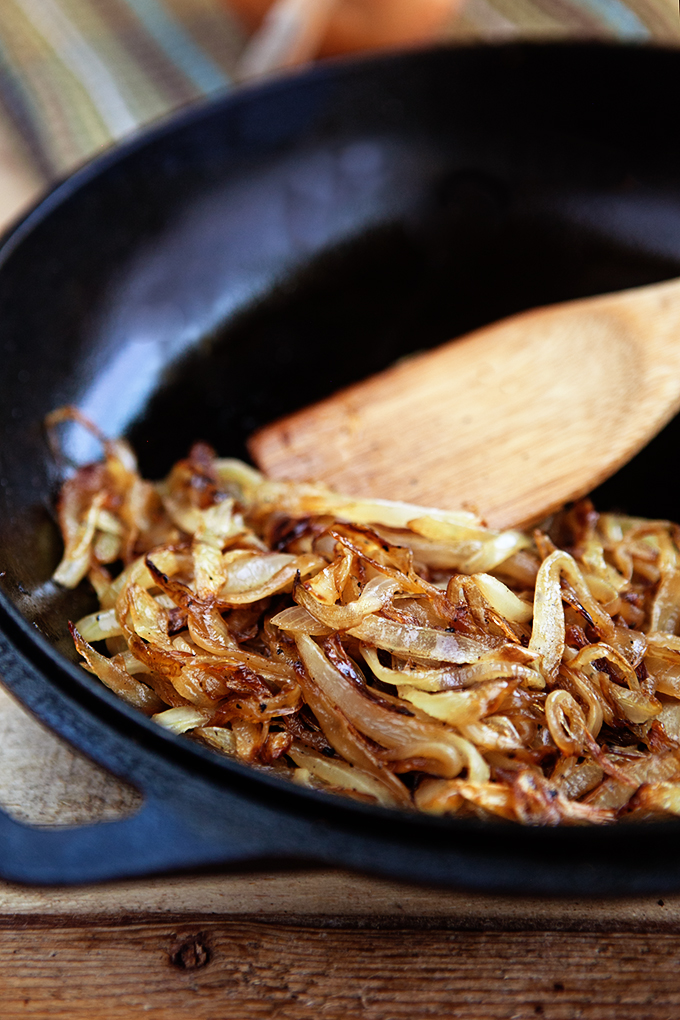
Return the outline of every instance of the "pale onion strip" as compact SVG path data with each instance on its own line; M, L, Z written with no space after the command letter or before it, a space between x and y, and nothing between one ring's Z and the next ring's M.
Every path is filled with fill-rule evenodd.
M680 616L680 570L675 568L665 572L662 576L655 598L651 604L651 609L649 613L649 630L659 630L672 634L677 633Z
M454 547L458 546L460 560L453 566L467 573L490 571L522 549L528 548L530 541L524 532L509 530L497 532L479 525L448 522L429 513L415 518L407 522L410 530L434 542L450 544ZM466 553L464 544L468 545Z
M657 721L663 726L664 730L669 737L680 744L680 704L676 700L663 702L661 711L657 717Z
M283 631L292 632L301 632L313 636L327 636L333 633L332 629L319 622L316 617L301 606L294 606L286 609L272 617L271 623Z
M534 619L529 649L540 657L545 678L553 679L557 672L564 653L565 639L565 623L560 580L563 574L575 590L584 608L606 633L612 633L613 623L591 596L576 562L569 554L561 550L554 550L542 563L537 575L534 599Z
M378 499L366 500L341 498L335 497L330 503L326 503L324 512L331 511L353 523L368 525L373 524L382 524L388 527L404 528L408 526L408 522L415 514L422 513L423 508L417 505L401 502ZM427 516L456 525L476 524L480 520L475 514L464 511L447 511L434 508L427 508Z
M172 644L168 634L168 619L167 610L160 606L149 593L137 584L133 583L129 585L126 591L126 597L130 622L135 633L145 641L164 650L172 650Z
M414 795L414 800L418 810L434 815L455 814L464 803L464 799L457 788L457 780L428 779L421 781Z
M533 605L522 600L500 580L487 573L478 573L473 575L472 579L479 589L486 600L493 609L506 619L514 622L525 623L533 618Z
M586 741L587 721L580 706L568 691L558 689L549 693L546 699L544 708L546 720L552 739L565 756L578 756L583 754Z
M208 716L214 712L220 696L226 694L226 685L222 685L211 673L203 669L193 661L180 667L171 678L172 686L178 695L196 709L208 713Z
M615 761L617 771L628 779L625 783L611 776L605 779L602 784L586 797L586 802L594 807L617 810L623 807L630 799L632 790L644 783L663 782L677 777L680 772L680 763L677 751L651 757L642 757L629 762L619 759ZM615 759L610 755L604 757L611 761Z
M121 572L111 584L107 596L102 598L102 608L107 609L113 607L123 590L131 584L136 584L140 587L146 589L154 588L156 583L145 563L145 556L140 556ZM165 547L154 549L152 559L155 566L167 576L171 577L180 571L192 569L192 559L188 552L184 553Z
M386 787L402 806L407 806L410 802L409 794L401 781L380 760L358 731L316 682L308 671L300 671L299 680L306 701L312 710L321 729L328 742L345 760L369 773Z
M481 522L477 515L464 511L446 511L402 502L379 499L364 499L340 495L319 484L277 482L266 479L258 488L250 491L253 502L296 515L323 515L330 514L354 524L365 525L382 525L395 528L406 528L410 520L425 515L431 518L464 527L479 527Z
M132 525L140 534L144 534L152 530L156 522L157 513L160 508L160 504L155 488L151 483L140 478L136 473L128 489L125 503L121 513L127 523Z
M101 612L96 612L83 617L77 622L76 627L83 638L88 642L104 640L110 637L122 635L123 631L118 621L115 608Z
M376 678L384 682L395 686L406 685L422 690L431 691L439 691L454 687L464 686L458 679L458 672L450 668L434 669L392 669L382 665L375 649L362 643L361 652L363 657Z
M297 557L291 554L281 553L257 553L248 554L243 554L237 559L233 560L225 567L223 585L221 591L222 595L250 591L267 583L283 568L296 561ZM317 562L319 567L324 563L320 558Z
M185 533L192 536L202 527L202 516L200 508L187 504L185 500L174 495L167 481L158 483L156 489L166 512L174 524Z
M317 779L330 786L370 796L385 807L395 807L399 804L382 783L378 782L373 776L359 768L337 759L330 759L315 752L294 741L287 753L290 758L301 768L306 770Z
M227 540L243 532L245 527L242 515L235 512L234 499L224 499L219 502L205 509L201 512L199 524L194 535L194 542L200 544L207 544L221 552Z
M332 561L312 577L307 583L306 587L320 602L330 606L338 602L351 575L354 559L353 554L344 548L339 557L334 556L334 550L329 550L329 554L334 557Z
M495 569L496 573L511 580L516 586L529 590L534 588L537 573L540 565L538 558L535 553L529 549L522 549L505 560Z
M328 699L335 704L358 730L388 749L398 751L401 758L419 757L418 746L424 744L428 745L428 757L434 757L440 770L439 774L449 777L457 775L463 766L461 755L446 729L434 723L428 724L417 718L403 715L398 711L373 701L370 696L350 682L333 666L316 643L305 634L297 634L296 643L302 660L308 672Z
M116 536L120 536L124 533L124 529L120 520L114 514L99 505L96 516L96 527L99 531Z
M472 742L464 737L453 734L449 738L454 744L464 760L468 781L474 783L484 783L490 781L491 771L489 765Z
M670 653L675 655L674 661L663 655L650 654L645 657L645 664L650 674L654 679L655 692L680 699L680 657L675 653Z
M436 693L429 693L406 687L399 687L398 692L401 699L409 702L430 716L451 726L459 727L476 722L488 715L497 711L510 688L508 680L500 680L487 683L461 691L448 691Z
M177 735L184 733L206 723L210 716L210 712L200 711L194 707L181 707L167 709L152 716L152 720L164 728Z
M658 715L662 709L661 703L653 696L641 691L634 691L624 688L613 682L603 674L600 678L600 683L616 705L620 713L631 722L635 724L641 724L646 722Z
M151 689L128 674L125 669L115 664L108 658L100 654L80 636L74 627L72 633L77 650L102 683L129 704L149 715L160 711L163 707L163 703Z
M225 558L220 549L210 543L194 541L192 545L192 554L194 570L194 581L193 586L198 596L204 598L210 595L217 595L224 582L226 567ZM246 552L240 555L248 555Z
M530 542L525 534L515 531L504 531L494 536L483 544L482 548L468 560L465 566L465 571L471 574L481 572L489 572L502 566L508 559L529 546Z
M231 725L235 740L237 757L246 762L252 763L261 749L266 738L266 733L264 728L258 724L244 719L237 718L232 720Z
M608 614L612 615L610 607L621 605L616 588L601 577L589 570L583 570L583 576L589 590L598 603L600 603Z
M600 732L604 719L602 696L591 680L566 666L562 666L562 671L574 686L581 697L586 703L588 712L586 720L586 725L591 735L596 738Z
M569 663L570 668L583 670L587 666L602 658L610 662L619 670L631 691L639 691L640 685L635 670L625 658L608 644L596 643L587 646L580 650L574 658Z
M447 521L430 514L422 514L408 521L408 529L423 537L435 542L442 542L453 545L461 543L476 543L470 552L477 553L482 544L494 537L498 533L489 530L478 521L474 522L457 522Z
M475 807L510 820L516 820L513 791L511 787L497 782L475 783L462 780L455 780L442 783L432 780L426 780L417 791L415 801L418 808L429 813L440 814L458 810L463 800L468 802Z
M236 651L238 647L216 605L212 605L208 607L193 607L189 612L187 621L189 634L194 643L202 649L219 656L231 650Z
M107 532L97 531L92 548L92 555L90 558L90 566L93 558L100 564L109 564L114 562L121 557L121 539L117 536Z
M614 649L635 669L642 661L648 649L648 639L647 635L637 630L621 626L615 626L612 633L608 636L607 644Z
M359 598L347 605L330 606L316 598L304 584L296 584L293 594L294 600L323 624L335 630L350 630L360 625L366 617L377 612L392 598L399 588L399 582L389 577L379 576L369 581Z
M604 772L601 766L590 758L584 760L579 763L575 755L561 760L551 775L550 782L568 799L576 800L593 790L602 780Z
M489 572L530 544L528 537L523 532L511 531L495 532L480 526L467 526L434 518L429 514L411 519L407 525L412 531L437 545L431 552L438 557L438 565L445 566L467 573ZM414 549L428 562L428 549L421 544ZM447 557L445 550L447 545L450 550Z
M447 743L458 751L462 760L459 770L465 769L478 781L487 781L490 776L490 770L486 762L471 742L454 733L449 733L447 737ZM440 762L442 757L440 741L432 741L424 740L415 742L409 746L409 755L405 760L417 761L424 764L428 773L438 775L443 774L443 769L432 766L431 762ZM381 757L386 761L400 762L404 760L404 752L400 747L381 752Z
M463 766L467 771L467 777L469 781L477 783L488 782L491 774L489 765L472 742L464 737L454 733L447 733L447 740L456 750L460 755L463 761ZM414 744L410 751L411 757L418 757L439 759L438 742L435 744L423 742L422 744ZM396 750L393 754L396 758Z
M662 782L653 784L645 784L638 791L635 797L635 807L641 809L665 814L680 815L680 782Z
M529 648L540 660L543 671L548 678L552 679L556 674L564 653L565 635L565 626L560 583L561 553L557 552L543 561L538 572L534 597L534 618Z
M585 565L604 582L606 586L616 593L620 593L627 584L627 579L613 566L605 560L603 544L595 536L591 536L584 544L583 551L580 558ZM587 580L590 586L590 579Z
M670 658L677 658L680 662L680 636L650 631L647 636L649 650L658 654L668 654Z
M232 458L216 458L213 462L213 466L217 475L226 486L234 486L240 490L245 500L249 503L253 501L255 493L266 481L265 476L254 468L240 460Z
M362 641L406 658L410 656L456 664L468 664L476 661L491 648L501 644L501 640L491 637L480 640L451 632L402 624L374 615L369 615L356 627L350 628L348 633Z
M317 569L321 561L313 555L295 557L293 561L279 569L269 580L254 588L245 591L235 592L220 590L219 598L222 603L228 606L234 606L250 604L284 591L290 589L298 576L305 576Z
M540 673L522 664L493 658L470 665L437 669L395 668L391 669L382 665L374 648L361 644L361 651L365 660L376 677L383 682L397 686L412 687L422 691L430 691L434 692L468 687L475 683L505 678L519 679L524 686L531 688L543 688L546 684Z
M224 727L217 727L204 726L195 728L194 735L199 736L214 748L219 751L226 754L233 755L236 753L236 741L235 736L231 730Z
M134 675L137 673L150 673L149 667L144 663L135 658L133 654L127 649L117 655L115 658L130 675Z
M410 531L378 527L375 531L393 545L401 543L408 546L412 550L415 562L437 570L453 570L460 571L475 553L479 552L483 544L481 540L467 540L456 542L436 541Z
M485 720L466 724L460 727L462 735L477 747L487 751L494 751L503 753L519 751L524 748L524 742L517 730L509 719L503 716L490 717Z
M101 493L95 496L83 521L78 527L73 541L66 549L63 557L52 577L54 581L69 589L75 588L84 578L89 570L92 544L96 533L99 511L105 499L105 493Z

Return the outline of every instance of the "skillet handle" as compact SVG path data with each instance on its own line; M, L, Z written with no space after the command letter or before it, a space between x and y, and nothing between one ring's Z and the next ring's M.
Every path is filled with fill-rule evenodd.
M37 827L18 822L0 810L0 878L18 883L51 885L89 883L206 866L251 862L266 855L266 847L245 828L240 833L235 825L227 832L222 825L218 831L194 824L166 803L148 798L135 815L119 821L103 822L76 827Z

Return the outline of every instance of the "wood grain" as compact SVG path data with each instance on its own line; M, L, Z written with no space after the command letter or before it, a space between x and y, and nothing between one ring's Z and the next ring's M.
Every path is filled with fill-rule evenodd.
M136 810L142 802L137 792L71 749L35 720L0 687L0 805L17 820L27 823L45 825L72 825L122 818Z
M277 479L320 480L347 494L403 500L446 509L475 509L494 527L532 523L568 500L584 495L638 451L680 407L680 281L528 312L407 360L324 401L259 430L250 440L249 449L259 467Z
M680 935L645 936L537 933L497 935L480 933L288 929L268 924L214 922L191 928L162 925L62 929L50 932L33 928L0 933L1 1004L3 1020L25 1017L47 1017L62 1020L126 1020L139 1014L154 1020L254 1020L259 1017L280 1020L409 1020L453 1017L472 1020L572 1020L668 1020L680 1014L680 991L677 974L680 958Z

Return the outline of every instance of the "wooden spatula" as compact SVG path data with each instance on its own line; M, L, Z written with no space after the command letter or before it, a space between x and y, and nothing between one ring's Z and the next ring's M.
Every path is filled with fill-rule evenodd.
M317 404L260 429L250 440L249 451L260 468L277 479L320 480L350 494L404 500L447 509L475 509L494 527L532 523L564 503L587 493L635 454L680 409L680 280L533 310L495 324L400 363Z

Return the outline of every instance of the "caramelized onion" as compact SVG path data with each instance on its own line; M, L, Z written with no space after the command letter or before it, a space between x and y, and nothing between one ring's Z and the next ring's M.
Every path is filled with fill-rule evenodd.
M490 648L501 646L501 640L490 636L484 639L470 638L462 634L450 633L446 631L397 623L372 614L365 617L359 625L348 630L350 635L369 644L404 657L409 657L459 664L475 662Z
M680 813L680 529L669 523L596 512L587 500L561 512L533 533L490 530L476 515L339 495L321 485L274 482L240 461L219 458L201 442L159 484L142 480L129 445L105 439L73 409L61 409L49 422L79 421L103 443L103 461L82 468L64 484L58 506L65 550L54 579L69 588L88 578L101 604L73 629L74 642L87 668L114 692L167 729L298 783L387 806L543 825L611 822L624 813L639 819Z
M464 764L452 734L441 727L424 723L406 710L399 710L389 703L376 701L363 689L350 682L334 667L314 641L306 635L298 634L296 641L303 662L308 672L325 695L339 709L355 728L388 750L398 752L399 758L405 760L423 757L435 761L436 775L453 776L460 772Z

